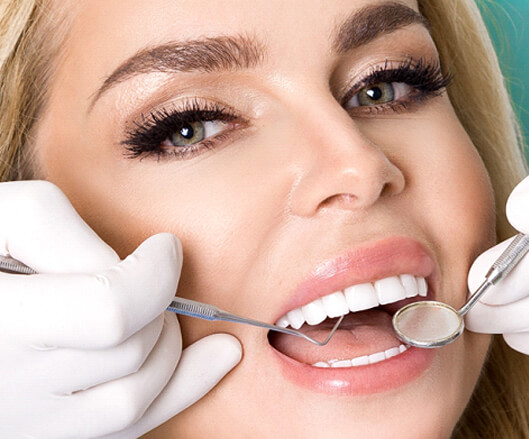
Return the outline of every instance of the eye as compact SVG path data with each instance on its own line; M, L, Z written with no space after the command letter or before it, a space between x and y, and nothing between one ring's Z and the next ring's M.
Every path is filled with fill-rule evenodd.
M124 148L124 153L127 158L134 158L153 155L157 159L172 157L178 159L192 158L203 151L212 149L230 139L236 130L247 126L247 121L231 108L215 102L210 102L197 98L181 101L176 108L155 110L147 115L142 115L139 121L132 121L131 128L126 129L124 138L121 142Z
M387 104L401 99L409 94L413 91L412 87L402 82L380 82L363 88L349 99L345 104L345 108L348 109L356 107L369 107Z
M178 128L171 133L171 135L162 142L162 146L186 146L198 143L221 132L229 125L220 121L205 121L197 120L190 122L182 122Z

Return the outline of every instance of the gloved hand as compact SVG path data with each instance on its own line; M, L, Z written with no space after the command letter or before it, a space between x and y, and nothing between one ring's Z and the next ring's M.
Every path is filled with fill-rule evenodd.
M171 234L157 234L144 242L124 261L84 223L59 189L46 181L0 183L0 254L14 257L42 274L28 276L0 273L0 438L30 438L135 438L154 428L201 398L241 359L241 346L233 336L217 334L201 339L182 352L180 329L175 315L164 311L175 294L182 264L182 253L179 241Z
M466 317L466 326L469 330L481 333L502 334L505 340L512 348L525 354L529 354L529 255L526 255L507 277L489 289L474 307L469 312ZM507 203L507 218L514 228L525 234L529 234L529 177L526 177L512 192ZM475 291L483 281L486 273L492 264L506 248L512 240L512 238L499 244L480 255L472 265L468 279L468 285L471 292Z

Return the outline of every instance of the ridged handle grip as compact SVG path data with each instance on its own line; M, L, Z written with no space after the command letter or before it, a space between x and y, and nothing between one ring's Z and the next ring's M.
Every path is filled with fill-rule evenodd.
M210 305L205 304L188 299L183 298L179 297L175 297L174 299L167 308L168 311L174 312L178 314L194 317L212 321L217 319L218 309Z
M529 235L527 235L520 233L514 239L507 248L492 265L487 275L488 280L493 284L495 284L509 274L510 272L527 253L529 250Z
M0 271L12 274L23 274L27 275L32 274L36 274L36 272L32 269L19 261L12 258L0 255Z

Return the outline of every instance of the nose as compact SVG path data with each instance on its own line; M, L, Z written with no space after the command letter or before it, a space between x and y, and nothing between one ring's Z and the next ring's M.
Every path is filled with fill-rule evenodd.
M304 152L297 151L303 158L298 164L296 179L290 195L290 205L291 213L298 216L311 216L324 209L355 210L366 209L382 200L396 196L404 190L405 178L401 169L389 159L381 146L374 143L360 128L358 123L347 114L337 103L307 114L306 110L298 132L304 133L298 146Z

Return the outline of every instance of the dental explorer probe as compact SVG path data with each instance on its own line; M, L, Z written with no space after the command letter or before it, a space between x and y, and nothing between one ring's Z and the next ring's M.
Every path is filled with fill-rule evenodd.
M492 265L486 275L485 280L459 311L448 305L437 301L422 301L409 304L400 309L393 317L393 326L399 338L405 343L417 347L428 348L442 347L456 340L462 333L464 329L464 322L463 318L489 288L504 279L529 251L529 236L519 233L507 248Z
M344 317L343 315L339 318L326 338L326 339L320 342L297 330L285 328L233 314L219 309L211 305L175 296L173 300L166 309L177 314L204 319L211 321L223 321L246 324L271 330L303 338L312 343L319 346L323 346L328 343L338 328ZM0 256L0 272L15 274L32 275L37 273L36 271L17 260L10 257Z

